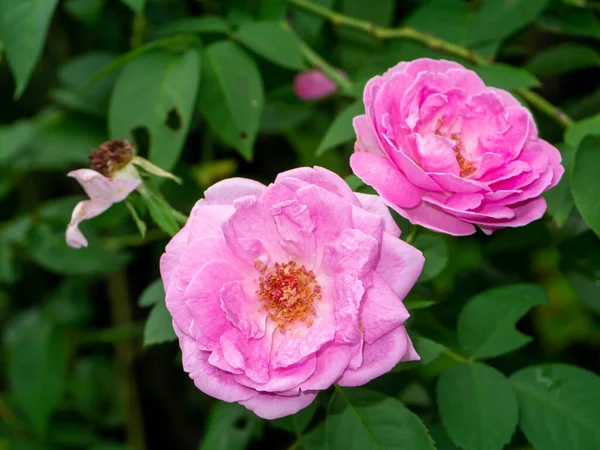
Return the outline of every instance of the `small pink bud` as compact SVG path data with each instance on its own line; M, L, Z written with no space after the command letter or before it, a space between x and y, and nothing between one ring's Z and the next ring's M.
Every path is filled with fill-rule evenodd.
M295 93L299 99L306 101L319 99L327 97L331 95L337 91L337 84L320 71L315 69L309 71L298 73L294 78L293 88ZM346 75L341 71L340 71L339 72L342 76Z

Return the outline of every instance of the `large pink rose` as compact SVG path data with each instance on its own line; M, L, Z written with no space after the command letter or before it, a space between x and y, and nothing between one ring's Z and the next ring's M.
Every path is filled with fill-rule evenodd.
M205 192L205 197L196 204L186 225L169 243L161 260L161 273L166 293L166 302L183 354L183 366L200 390L209 395L228 402L239 402L263 418L273 419L294 413L310 404L319 392L335 383L346 386L361 385L389 371L399 362L419 359L402 323L410 316L401 302L421 274L424 258L419 251L399 239L400 232L382 201L376 196L353 193L342 179L330 171L318 167L296 169L279 175L274 184L266 186L251 180L236 178L219 182Z
M420 59L409 63L401 63L369 81L364 90L365 114L353 119L357 140L351 160L352 169L365 183L373 186L389 205L413 223L453 235L468 235L475 232L475 223L488 235L499 228L521 226L541 217L546 209L546 203L540 195L558 183L564 171L559 151L538 136L535 124L529 112L509 92L486 86L476 74L457 63L443 60Z

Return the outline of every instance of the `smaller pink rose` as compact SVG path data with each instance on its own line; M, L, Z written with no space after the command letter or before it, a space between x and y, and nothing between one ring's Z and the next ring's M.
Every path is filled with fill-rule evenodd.
M337 84L320 71L315 69L299 73L294 78L293 89L298 98L305 101L315 100L325 98L331 95L337 91ZM346 75L341 71L340 71L339 72L342 76Z
M74 178L79 182L90 199L79 202L74 209L72 215L71 220L67 227L66 234L66 241L69 246L75 248L87 247L88 243L86 239L78 227L83 220L89 219L100 215L114 204L124 200L130 194L139 187L141 180L132 178L109 178L92 169L78 169L68 173L68 176Z

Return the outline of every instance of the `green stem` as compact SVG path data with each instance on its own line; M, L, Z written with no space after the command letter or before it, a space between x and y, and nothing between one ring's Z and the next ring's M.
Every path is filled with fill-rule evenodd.
M416 238L419 233L421 227L420 227L417 225L413 225L411 230L405 242L412 245L416 239Z
M364 20L347 16L313 3L309 0L287 0L290 4L327 20L335 26L350 28L361 31L378 39L384 40L393 39L401 39L421 43L429 48L453 55L478 65L484 65L492 62L471 50L456 44L443 40L409 27L392 28L379 26L371 22ZM536 93L527 89L518 89L517 93L537 109L565 127L569 127L575 122L561 110Z
M121 392L124 397L124 405L126 421L126 437L127 445L137 450L144 450L146 446L142 412L141 412L138 386L132 368L133 361L135 356L136 346L132 340L121 340L114 343L115 351L115 361ZM125 270L121 270L109 275L107 279L107 292L110 304L111 320L113 327L130 326L133 320L129 292L129 287Z
M444 351L445 354L456 361L460 363L466 363L470 362L468 359L462 356L450 349L451 348L446 347Z

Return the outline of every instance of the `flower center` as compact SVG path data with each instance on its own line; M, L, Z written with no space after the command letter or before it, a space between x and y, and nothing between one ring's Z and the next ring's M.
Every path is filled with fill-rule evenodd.
M89 160L90 168L98 172L107 177L111 177L115 172L121 169L131 161L133 156L133 148L130 143L123 140L111 140L102 144L97 148L93 150Z
M321 288L317 281L314 272L306 270L304 266L298 266L294 260L283 264L275 263L272 270L264 266L261 271L266 274L259 279L259 289L257 293L262 304L260 309L266 311L270 319L277 323L280 331L285 332L287 324L297 321L305 322L308 327L312 326L315 313L313 302L321 299ZM257 262L256 267L260 267L261 262Z
M460 138L460 135L456 133L451 135L450 138L455 144L453 148L455 156L460 168L460 177L467 177L473 174L477 170L473 162L464 158L461 151L465 149Z

